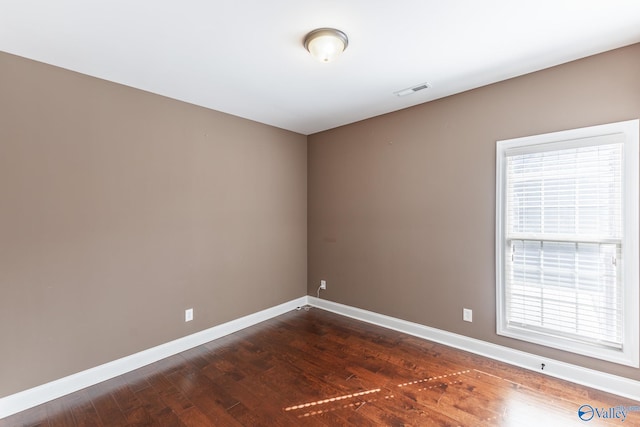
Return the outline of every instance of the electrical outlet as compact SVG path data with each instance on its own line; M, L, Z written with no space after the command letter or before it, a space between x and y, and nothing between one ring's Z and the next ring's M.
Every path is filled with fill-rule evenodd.
M472 322L472 311L471 309L463 308L463 320L468 322Z
M320 283L320 289L321 289L325 290L326 288L326 280L321 280Z
M194 316L193 313L193 308L190 308L185 310L185 322L187 322L192 321Z

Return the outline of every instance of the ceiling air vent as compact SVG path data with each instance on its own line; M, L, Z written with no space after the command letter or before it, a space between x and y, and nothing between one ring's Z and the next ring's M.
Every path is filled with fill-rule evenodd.
M409 88L407 88L393 93L399 97L409 95L422 90L429 88L431 86L427 83L423 83Z

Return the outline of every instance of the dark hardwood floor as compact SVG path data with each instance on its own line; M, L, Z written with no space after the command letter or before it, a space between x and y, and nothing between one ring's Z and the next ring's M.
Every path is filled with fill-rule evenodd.
M124 375L1 420L0 426L200 426L516 426L640 426L640 412L629 412L625 421L595 417L589 421L579 420L578 410L584 403L599 410L618 407L640 406L638 402L555 379L396 332L313 308L292 312Z

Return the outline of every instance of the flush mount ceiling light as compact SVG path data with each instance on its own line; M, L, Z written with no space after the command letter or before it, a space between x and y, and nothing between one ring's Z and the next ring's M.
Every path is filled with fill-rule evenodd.
M330 62L342 53L348 47L348 39L346 34L339 30L331 28L320 28L312 31L305 36L304 43L304 47L309 51L312 56L322 62Z

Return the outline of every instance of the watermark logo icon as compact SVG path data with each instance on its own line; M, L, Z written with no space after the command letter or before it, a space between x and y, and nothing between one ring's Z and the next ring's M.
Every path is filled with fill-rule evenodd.
M626 407L621 405L607 408L598 407L594 407L588 404L584 404L578 408L577 414L580 420L587 422L595 418L601 419L616 420L623 422L626 420L630 412L640 412L640 406L630 406Z
M578 417L583 421L589 421L594 417L595 413L595 411L593 407L589 405L582 405L578 410Z

